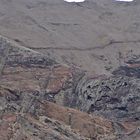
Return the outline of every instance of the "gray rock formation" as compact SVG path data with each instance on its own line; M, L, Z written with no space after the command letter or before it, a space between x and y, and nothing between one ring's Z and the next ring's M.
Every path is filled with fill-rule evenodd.
M113 76L108 78L102 79L103 78L95 79L91 79L80 84L79 83L76 90L77 96L76 107L77 107L81 110L86 111L91 113L92 112L103 115L104 116L113 120L119 120L126 119L139 120L140 116L140 93L139 95L140 89L139 90L140 84L140 79L126 77L124 76Z
M82 76L80 70L76 68L71 68L67 66L59 64L53 60L37 52L19 45L1 36L0 51L4 56L4 61L1 61L1 65L4 67L1 69L0 90L0 140L30 140L34 139L41 140L78 140L97 139L102 140L103 138L107 138L110 140L115 140L116 136L115 131L112 124L109 120L99 117L95 116L90 116L89 114L72 109L60 106L55 104L56 101L55 96L56 96L63 91L65 94L71 88L73 88L74 83L78 83L78 75ZM6 54L1 52L7 52ZM73 77L77 75L77 78ZM63 98L61 100L63 103Z
M136 0L130 3L124 3L111 0L88 0L83 3L67 3L62 0L0 0L0 34L4 35L0 37L0 140L41 140L45 139L50 140L84 140L88 139L93 140L140 140L140 47L140 22L139 18L140 8L140 2Z

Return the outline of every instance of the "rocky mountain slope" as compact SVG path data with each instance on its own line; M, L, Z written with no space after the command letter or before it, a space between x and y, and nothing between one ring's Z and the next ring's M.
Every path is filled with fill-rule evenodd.
M140 140L140 54L139 21L140 4L138 0L131 3L116 2L112 0L88 0L83 3L67 3L61 0L0 0L0 7L0 40L0 140Z
M0 48L0 52L3 56L1 60L1 69L0 92L0 108L1 126L0 132L2 140L37 139L43 139L50 140L54 139L75 140L80 140L90 138L96 138L101 139L108 136L114 138L114 130L111 122L105 119L98 117L94 116L90 116L86 113L81 112L76 110L62 107L54 104L55 103L55 95L59 94L63 90L68 89L74 81L72 75L73 77L74 70L68 67L61 65L54 61L39 53L26 48L22 46L19 46L14 43L10 42L5 38L1 37ZM53 103L47 102L52 101Z
M75 67L69 67L58 63L42 54L19 45L1 36L0 43L1 62L0 65L1 70L0 91L0 113L1 123L0 132L2 140L39 139L52 140L56 139L73 140L91 139L104 140L134 139L139 139L139 100L139 79L135 78L135 79L124 76L115 76L106 79L104 76L89 78L85 73L85 72ZM70 107L75 109L66 108Z

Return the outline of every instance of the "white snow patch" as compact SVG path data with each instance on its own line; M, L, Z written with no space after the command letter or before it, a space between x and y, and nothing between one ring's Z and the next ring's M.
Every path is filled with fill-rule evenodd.
M117 0L115 1L127 2L133 2L135 0Z
M63 1L70 2L76 2L76 3L80 2L84 2L86 0L65 0Z

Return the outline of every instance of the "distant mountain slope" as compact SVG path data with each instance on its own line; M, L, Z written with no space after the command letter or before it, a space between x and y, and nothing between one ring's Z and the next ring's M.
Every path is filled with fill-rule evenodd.
M139 24L140 20L139 16L140 10L140 4L138 0L130 3L117 2L112 0L87 0L86 2L77 4L64 2L63 0L0 0L0 33L10 38L27 47L32 48L45 54L50 56L58 61L66 63L70 65L75 65L79 66L83 69L89 71L94 74L109 74L115 69L119 66L124 64L124 61L129 57L140 54L140 48L139 50L140 40L140 26Z

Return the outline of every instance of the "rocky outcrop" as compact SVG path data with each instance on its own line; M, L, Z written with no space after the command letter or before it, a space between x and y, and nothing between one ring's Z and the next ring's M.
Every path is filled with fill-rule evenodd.
M86 140L87 138L92 139L99 139L108 138L112 140L115 138L114 130L113 126L111 122L105 119L95 116L90 116L89 114L68 108L62 107L48 101L57 102L55 96L60 93L72 88L72 85L78 81L78 75L82 75L83 72L77 68L71 68L64 65L61 65L54 61L39 53L18 45L10 41L3 37L1 37L1 42L0 51L4 56L1 60L1 69L0 92L0 111L1 125L0 130L1 140L32 139L38 139L42 140L45 139L49 140L53 139L60 140L58 139L71 140Z
M64 105L67 105L88 113L91 114L95 114L109 119L112 120L115 130L120 137L116 138L119 139L129 139L127 140L139 139L140 135L140 129L139 131L140 123L140 93L139 95L140 89L139 90L140 84L140 80L138 76L139 71L139 67L138 63L135 67L131 65L127 66L123 66L125 67L125 71L123 72L119 71L119 69L113 72L113 76L108 77L104 75L98 76L92 78L82 77L77 84L77 85L73 93L74 93L73 98L70 98L69 103L68 101L69 97L64 99L68 102ZM132 67L134 71L130 73L128 72ZM137 74L134 72L137 71Z
M57 140L61 139L68 140L108 140L139 139L139 100L139 86L140 82L138 77L130 77L122 75L116 73L112 76L108 77L104 75L91 77L86 76L86 73L77 67L70 67L61 64L37 52L19 45L1 36L0 43L0 54L1 52L0 67L1 72L0 79L0 139L5 140L27 139L32 140L32 139L43 140Z
M80 82L76 90L77 96L77 101L75 106L84 111L97 113L107 117L108 118L117 120L121 120L125 118L130 118L134 120L139 120L140 116L139 112L140 100L139 90L140 84L140 79L126 77L114 76L115 77L111 77L104 79L100 78L98 79L91 79L80 84Z
M7 37L0 36L0 140L10 139L14 140L27 139L31 140L38 139L56 140L60 139L65 140L80 140L84 139L107 140L113 139L118 140L140 140L140 134L139 130L140 124L140 46L140 20L139 16L140 10L140 2L136 0L130 3L118 2L114 0L88 0L83 3L67 3L62 0L0 0L0 33ZM62 62L68 65L60 64Z
M67 108L62 107L50 102L43 100L38 99L37 97L33 95L27 96L21 94L13 93L3 87L1 87L0 92L0 97L2 102L3 100L3 106L1 106L1 115L0 113L1 121L1 129L0 133L4 134L2 136L1 134L1 139L5 139L8 140L13 138L14 140L17 139L42 139L40 140L46 139L46 140L50 139L54 139L75 140L86 140L87 138L94 139L102 139L106 137L106 138L115 139L114 130L112 123L109 121L96 116L91 116L86 113L81 112L73 109Z

